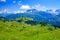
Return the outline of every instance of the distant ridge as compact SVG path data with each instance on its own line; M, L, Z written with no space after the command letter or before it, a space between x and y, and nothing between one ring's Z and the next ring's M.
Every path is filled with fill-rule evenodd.
M6 13L2 14L4 13L0 14L0 18L2 16L8 19L9 20L13 20L20 17L28 17L32 18L36 21L44 20L45 21L53 25L55 25L59 27L60 27L59 23L60 25L60 14L58 15L52 15L53 13L52 14L46 11L39 11L35 9L31 9L27 10L27 11L23 13L19 13L13 14L15 13L7 14L9 13L5 14Z

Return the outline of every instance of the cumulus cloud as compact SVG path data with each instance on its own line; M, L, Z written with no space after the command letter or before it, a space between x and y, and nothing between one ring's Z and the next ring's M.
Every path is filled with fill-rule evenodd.
M18 13L22 13L26 12L26 10L30 9L30 6L28 5L21 5L19 10L13 11L14 14Z
M46 11L46 7L44 6L39 5L41 4L37 4L32 6L27 5L23 5L19 8L25 10L31 9L35 9L39 11L42 10L42 11Z
M16 11L14 11L14 14L19 13L23 13L27 11L25 10L34 9L38 10L38 11L46 9L45 8L45 6L42 6L39 4L31 6L27 5L22 5L20 6L20 10Z
M6 0L0 0L0 2L6 2Z
M29 5L23 5L19 8L22 10L26 10L31 9Z

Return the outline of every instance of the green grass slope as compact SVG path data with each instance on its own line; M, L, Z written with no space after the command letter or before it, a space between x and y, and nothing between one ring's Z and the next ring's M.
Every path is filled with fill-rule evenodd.
M7 22L0 21L0 40L60 40L60 29L58 28L54 28L56 27L49 25L51 24L47 24L44 26L40 26L43 24L38 24L34 25L28 24L24 22L23 22L9 21L10 22L6 21Z

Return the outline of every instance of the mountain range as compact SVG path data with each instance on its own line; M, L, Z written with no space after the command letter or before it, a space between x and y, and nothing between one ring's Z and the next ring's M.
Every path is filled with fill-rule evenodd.
M39 11L35 9L30 9L25 12L23 13L15 13L17 14L12 13L8 14L9 13L1 13L0 16L1 18L2 16L9 20L13 20L20 17L28 17L32 18L36 21L44 20L45 21L52 25L59 27L60 27L60 9L58 9L55 11L59 14L57 15L56 15L52 12L51 14L51 10L45 11Z

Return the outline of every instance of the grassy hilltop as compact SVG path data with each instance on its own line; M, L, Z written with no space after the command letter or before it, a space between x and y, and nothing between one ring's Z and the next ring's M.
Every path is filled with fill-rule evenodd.
M0 40L60 40L60 29L49 24L43 21L38 22L33 20L32 18L27 18L23 17L25 18L18 18L14 20L8 21L7 19L7 21L4 19L0 19Z

